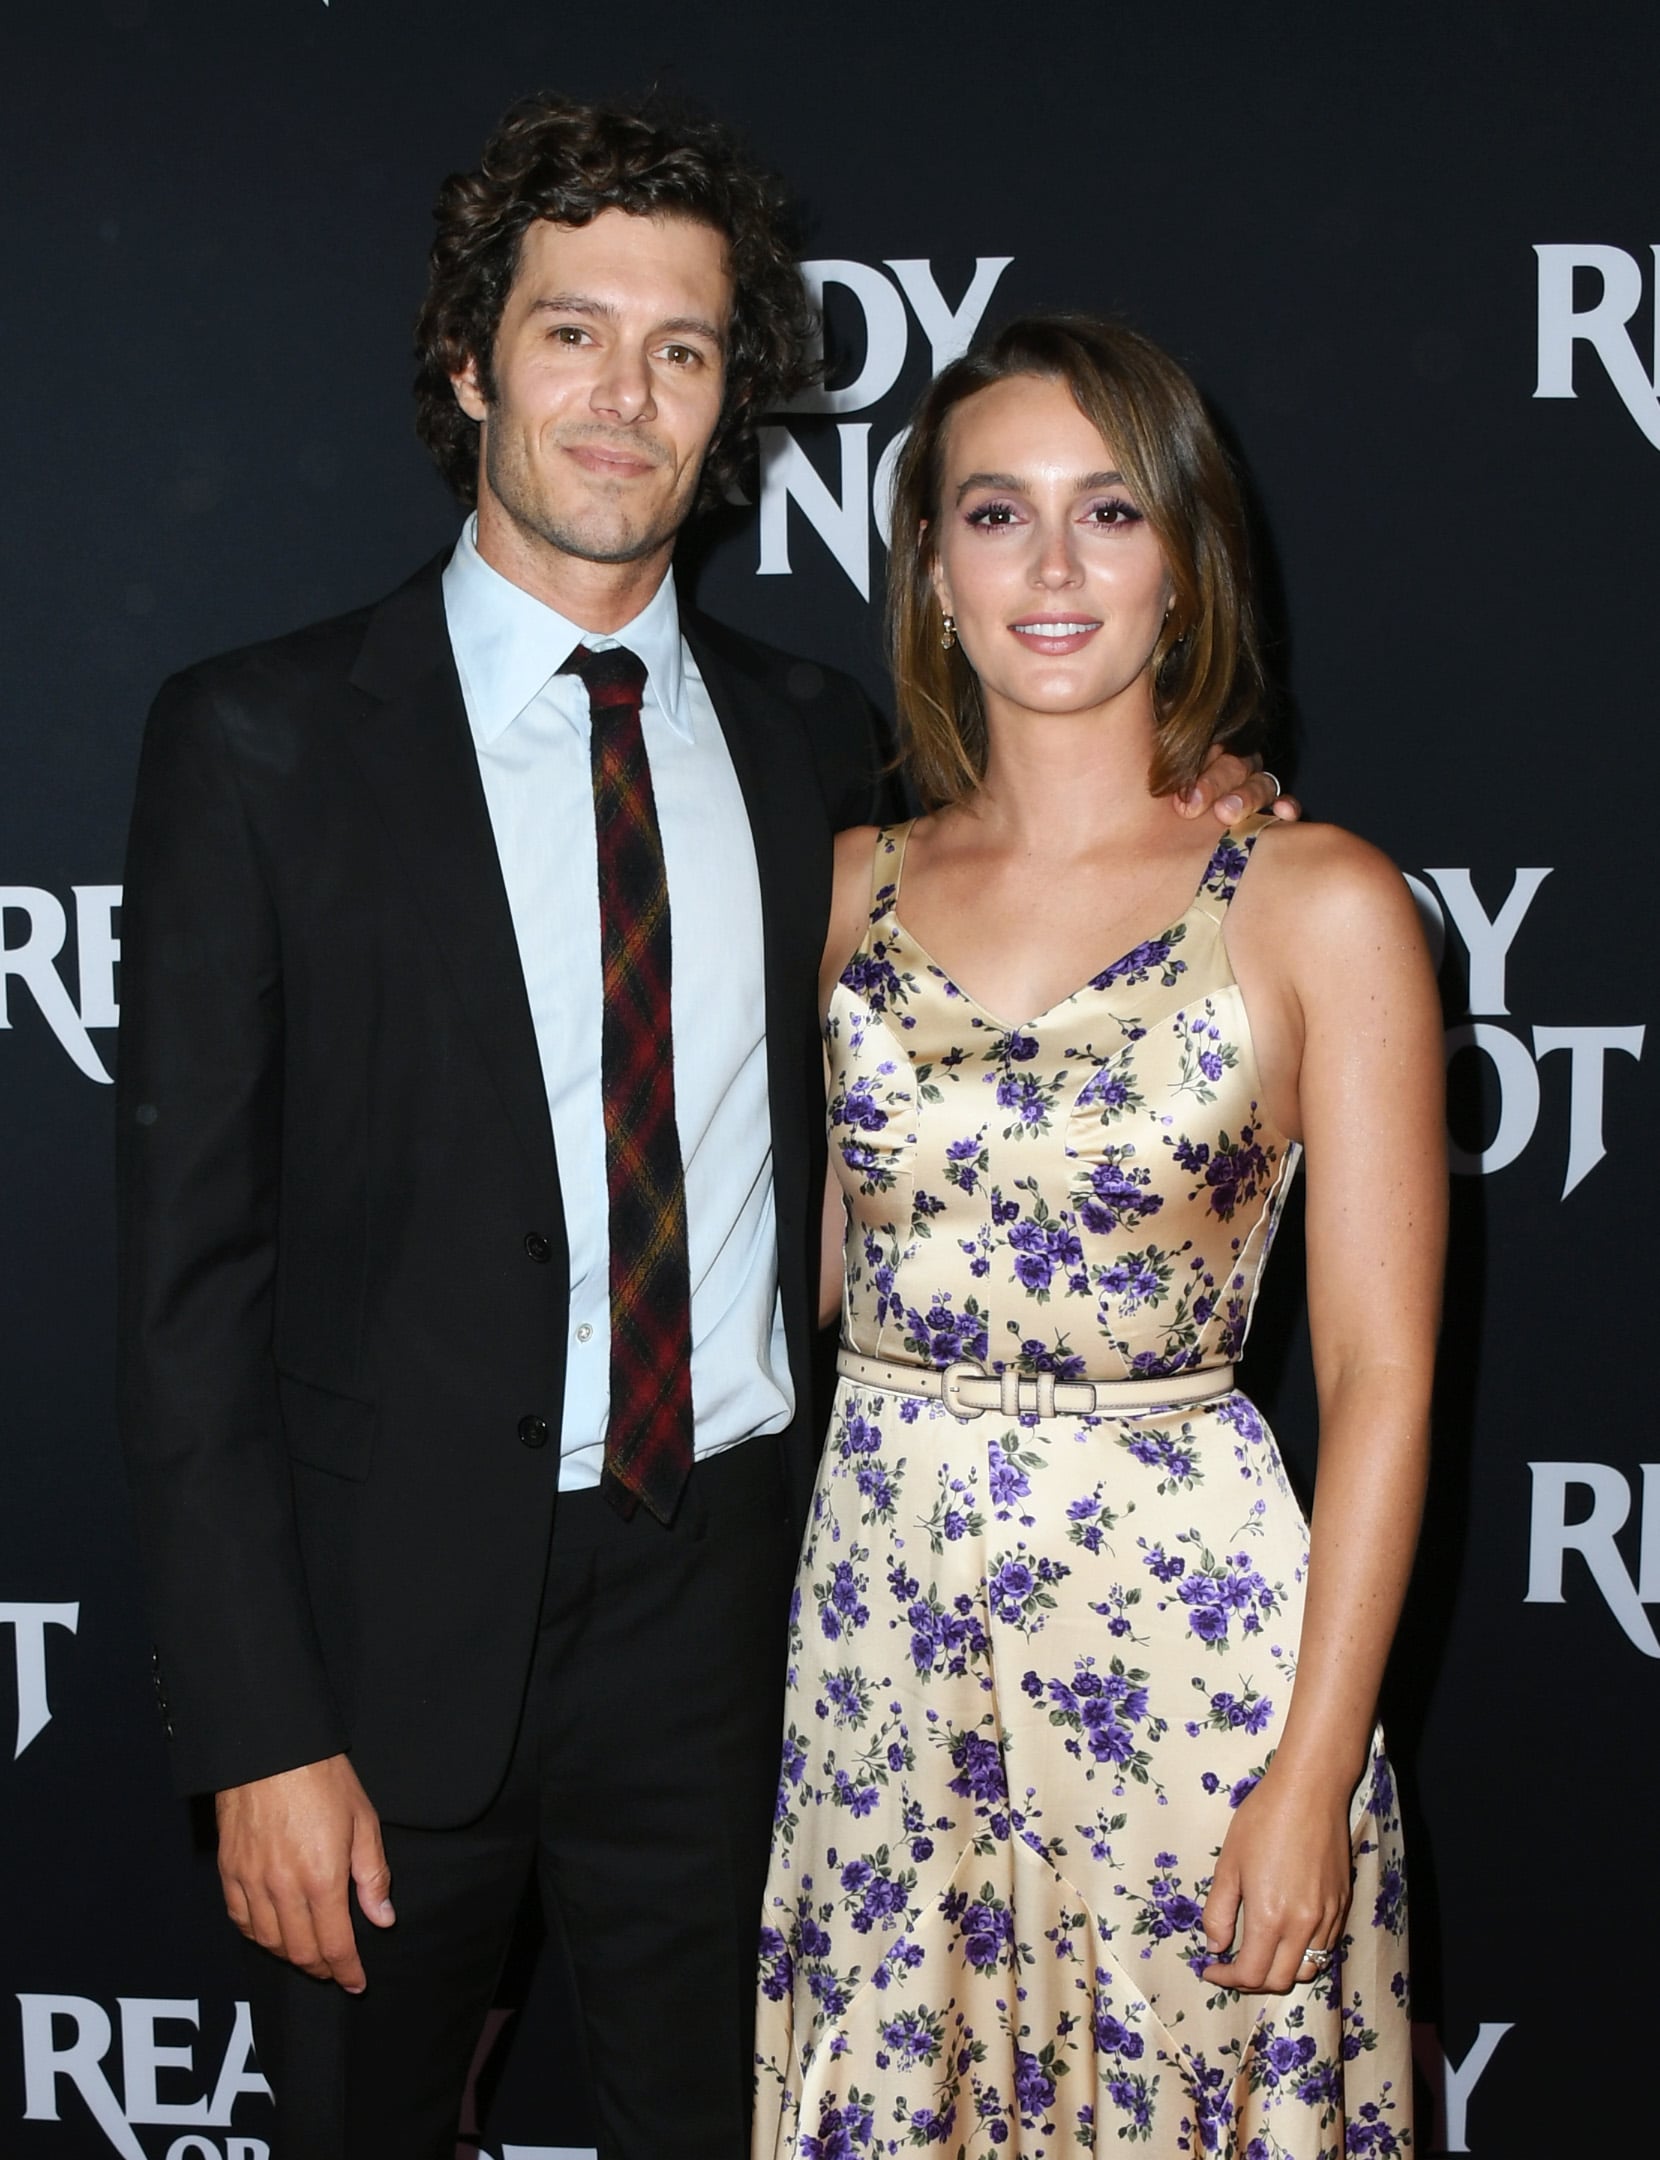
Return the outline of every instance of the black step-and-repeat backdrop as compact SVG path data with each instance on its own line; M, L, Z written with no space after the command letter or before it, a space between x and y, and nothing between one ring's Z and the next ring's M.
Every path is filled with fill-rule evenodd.
M0 1940L0 2153L27 2160L265 2160L272 2122L197 1820L168 1798L112 1416L110 1074L120 994L120 861L140 724L159 678L190 659L372 598L447 540L457 519L410 434L408 341L435 186L525 87L601 95L657 82L723 110L796 185L835 360L827 389L767 427L757 498L697 549L699 598L738 625L882 683L877 635L887 474L911 399L983 319L1040 302L1116 309L1186 357L1248 460L1265 535L1288 713L1282 761L1312 809L1376 836L1410 874L1443 955L1456 1211L1431 1523L1386 1705L1411 1812L1422 2150L1518 2159L1640 2146L1654 1924L1654 1728L1660 1669L1660 1465L1646 1361L1653 1206L1654 620L1660 489L1654 11L1475 1L1455 8L882 6L563 9L506 0L69 0L8 13L0 59L7 341L0 818L1 1713L5 1891ZM470 2152L496 2160L578 2160L593 2140L558 1963L529 1923L469 2099ZM1289 1243L1248 1375L1307 1472L1313 1411Z

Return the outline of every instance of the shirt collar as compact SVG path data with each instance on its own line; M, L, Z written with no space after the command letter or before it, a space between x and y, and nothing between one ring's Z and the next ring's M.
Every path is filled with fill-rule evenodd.
M538 695L581 643L597 651L624 644L639 657L647 672L647 693L679 735L692 740L693 728L686 696L677 599L671 569L643 610L617 632L604 635L586 631L494 569L477 551L476 516L467 519L443 576L443 595L449 632L473 733L486 744L503 734Z

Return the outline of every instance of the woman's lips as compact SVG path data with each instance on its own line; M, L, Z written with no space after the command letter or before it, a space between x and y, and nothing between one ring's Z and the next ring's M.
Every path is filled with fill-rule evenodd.
M1009 625L1011 632L1025 645L1048 656L1062 655L1080 650L1102 626L1098 618L1063 616L1023 618Z

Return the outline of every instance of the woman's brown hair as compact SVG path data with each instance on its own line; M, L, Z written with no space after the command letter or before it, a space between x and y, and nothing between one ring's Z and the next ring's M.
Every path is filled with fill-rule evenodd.
M720 501L741 469L758 415L783 403L810 379L818 364L818 321L794 258L782 188L747 158L730 132L714 121L641 109L599 107L542 94L510 109L485 147L478 170L450 175L438 194L427 290L415 329L417 430L454 493L470 508L476 498L479 427L457 404L451 380L474 360L485 397L494 400L492 353L526 230L539 219L581 227L608 208L642 216L681 216L710 226L727 241L735 296L726 338L724 407L703 468L701 502Z
M1152 655L1152 683L1158 735L1148 783L1154 795L1184 791L1195 781L1213 744L1254 751L1264 728L1266 691L1251 589L1246 517L1231 463L1190 377L1164 350L1128 328L1077 313L1017 318L938 375L923 397L895 475L887 610L889 651L902 747L911 778L929 807L941 807L970 795L983 777L988 746L980 685L959 646L942 650L942 616L932 582L950 416L961 403L994 383L1023 375L1066 382L1080 410L1098 429L1160 544L1173 588L1173 604Z

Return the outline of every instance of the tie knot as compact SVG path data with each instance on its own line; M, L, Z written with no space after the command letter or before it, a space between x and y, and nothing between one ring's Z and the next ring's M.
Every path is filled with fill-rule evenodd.
M576 674L588 689L591 709L595 711L625 707L639 711L647 672L643 663L633 651L621 645L597 651L579 643L558 672Z

